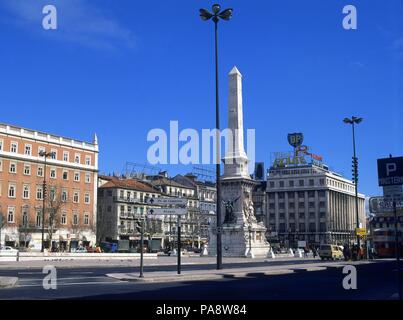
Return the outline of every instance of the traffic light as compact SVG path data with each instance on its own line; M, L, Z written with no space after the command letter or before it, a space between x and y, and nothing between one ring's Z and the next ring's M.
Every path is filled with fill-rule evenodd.
M43 184L43 197L45 200L47 192L47 188L46 184Z
M142 222L139 220L136 221L136 226L135 226L138 233L142 233Z

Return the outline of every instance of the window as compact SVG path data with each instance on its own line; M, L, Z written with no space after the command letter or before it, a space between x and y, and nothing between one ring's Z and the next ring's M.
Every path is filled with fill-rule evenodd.
M73 199L74 204L75 203L79 203L79 192L77 191L75 193L74 191Z
M304 223L300 223L299 226L299 231L301 232L305 232L305 224Z
M308 193L308 197L313 198L315 197L315 191L309 191Z
M294 187L294 182L295 181L291 180L289 182L289 187Z
M318 196L321 197L325 197L325 191L321 190L322 191L318 191Z
M55 160L56 158L57 160L57 150L55 149L51 149L51 153L52 153L50 157L50 158Z
M53 167L50 171L50 178L55 179L56 179L56 169L54 168Z
M64 151L63 154L63 161L68 162L69 160L69 152L68 151Z
M15 211L15 207L8 207L7 222L10 223L14 223Z
M16 186L14 185L9 185L8 196L10 198L15 198L16 196Z
M312 179L309 180L309 185L312 186L314 186L314 180Z
M316 232L316 224L314 223L310 223L309 226L309 232Z
M321 209L322 208L325 208L325 202L324 201L320 201L319 205Z
M299 185L300 187L304 186L304 180L299 180Z
M50 200L55 201L56 197L56 191L55 187L50 187L49 190L49 199L52 199Z
M280 202L282 203L279 203L279 209L284 209L285 207L285 206L284 202Z
M85 203L88 204L90 203L90 194L89 193L85 193L84 200Z
M42 177L43 177L43 170L44 170L42 166L38 166L37 171L37 176Z
M84 223L85 225L89 225L89 215L87 212L84 216Z
M25 145L24 154L27 155L31 155L32 151L32 146L27 144Z
M36 199L38 200L42 200L43 198L43 190L42 186L37 186L36 191Z
M319 180L320 185L323 186L325 185L325 178L324 180L323 178Z
M278 195L279 200L280 199L284 199L284 195L285 197L284 192L279 192Z
M298 192L298 196L301 200L302 199L305 197L305 193L303 191L299 191L301 192Z
M282 188L284 188L284 181L280 181L279 183L279 187Z
M61 219L61 223L62 225L66 225L67 223L67 214L64 210L64 212L62 212Z
M22 220L22 224L24 227L28 227L28 221L29 223L28 216L28 212L27 210L29 209L24 208L23 211Z
M17 142L11 142L10 148L10 152L15 153L17 153L18 146Z
M74 181L79 182L80 180L80 173L79 172L75 172L74 175Z
M320 232L326 232L326 223L320 223Z
M85 176L85 183L91 183L91 177L90 173L86 173Z
M37 212L36 221L36 227L38 227L38 228L42 226L42 212L40 211Z
M11 173L17 173L17 164L14 162L10 162L10 166L9 171Z
M86 156L85 159L85 164L87 165L91 165L91 156Z
M29 187L28 185L24 185L23 188L23 198L25 199L29 199Z
M62 202L66 202L68 197L68 193L67 190L62 190L61 198Z
M0 140L0 151L4 150L3 149L3 140Z
M44 156L40 156L41 153L46 151L47 150L43 147L38 147L38 155L39 157L44 158Z
M75 154L75 158L74 162L78 164L80 163L80 154Z
M107 207L107 212L111 212L112 211L112 207L110 206Z
M275 188L275 184L274 181L271 181L270 184L270 188Z
M73 216L73 225L78 225L79 219L78 215L76 212Z
M309 202L309 208L315 208L315 202Z
M29 164L27 165L28 164L24 165L24 175L30 175L31 173L31 168Z
M2 160L0 158L0 173L2 170Z
M68 180L68 171L63 171L63 175L62 176L63 180Z
M294 202L290 202L289 204L289 208L291 209L295 208L295 203Z

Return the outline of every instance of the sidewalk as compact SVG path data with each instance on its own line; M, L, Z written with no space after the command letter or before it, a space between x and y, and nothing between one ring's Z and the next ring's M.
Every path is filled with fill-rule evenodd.
M252 277L258 275L264 275L268 276L272 275L289 274L296 272L303 272L322 271L331 268L341 268L347 265L357 265L373 263L372 261L344 262L330 262L306 264L305 265L297 264L293 264L277 266L272 266L269 264L263 267L249 267L235 268L220 270L192 270L182 271L181 275L175 271L151 272L144 273L144 277L140 278L138 273L112 273L106 274L106 276L123 281L146 282L144 283L152 282L193 281L212 280L234 278L239 278Z

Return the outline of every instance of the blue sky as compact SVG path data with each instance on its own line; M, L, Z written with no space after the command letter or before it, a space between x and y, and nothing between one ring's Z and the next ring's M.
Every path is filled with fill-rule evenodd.
M214 88L213 23L199 20L198 11L200 7L210 8L214 1L179 0L175 1L99 0L0 0L0 104L1 112L0 121L84 140L91 140L93 133L97 132L100 145L100 168L102 172L122 171L126 161L146 163L147 148L152 144L146 141L148 130L155 128L169 129L169 120L178 120L180 128L210 128L214 126ZM376 158L403 154L403 133L399 126L403 118L402 104L403 100L403 2L399 0L321 0L239 1L221 1L222 7L234 7L234 18L229 22L220 22L220 87L222 127L226 125L227 103L227 74L235 64L243 75L245 128L256 129L256 160L269 164L271 151L288 151L287 132L301 132L305 134L305 142L335 170L351 178L351 129L342 123L343 117L355 115L365 117L357 132L357 139L360 168L360 191L368 195L380 194L377 184ZM58 8L58 30L46 31L42 29L42 6L53 3ZM354 4L358 11L358 30L347 31L342 28L343 6ZM172 173L191 171L191 166L167 166Z

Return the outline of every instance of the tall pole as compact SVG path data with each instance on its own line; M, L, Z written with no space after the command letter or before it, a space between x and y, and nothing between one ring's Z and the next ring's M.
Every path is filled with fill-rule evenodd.
M143 264L143 257L144 237L144 223L145 219L146 218L142 217L141 222L141 230L140 237L141 235L140 244L140 273L139 277L142 278L144 277L143 272L144 265Z
M356 155L356 151L355 132L355 125L354 120L352 124L353 138L353 146L354 166L354 173L355 193L355 201L356 221L356 228L360 227L359 223L359 219L358 200L358 169L358 163ZM358 234L356 236L357 238L357 242L358 248L360 251L360 238Z
M402 300L402 280L400 262L400 249L399 242L398 229L397 208L396 202L394 199L393 204L394 217L395 237L395 248L396 262L398 281L398 288L399 300Z
M178 231L178 247L177 264L177 273L180 274L181 274L181 217L179 214L177 219Z
M220 175L221 177L220 168L220 156L221 152L220 141L220 129L219 106L219 87L218 64L218 18L214 17L213 19L215 27L215 65L216 87L216 158L216 183L217 195L216 199L217 229L217 270L222 269L222 250L221 215L221 206Z
M44 171L43 188L42 192L43 200L42 198L43 203L42 212L42 222L41 220L42 226L42 239L41 252L44 252L44 235L45 217L45 213L46 187L46 165L47 155L45 151L44 158L45 159L44 166Z

